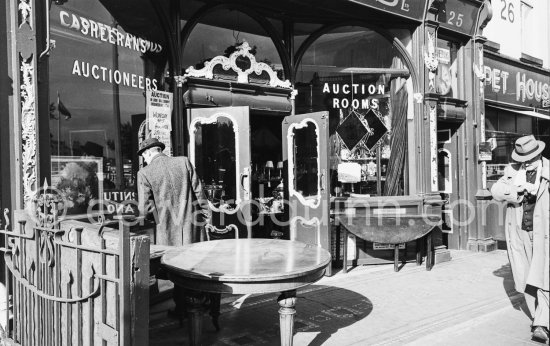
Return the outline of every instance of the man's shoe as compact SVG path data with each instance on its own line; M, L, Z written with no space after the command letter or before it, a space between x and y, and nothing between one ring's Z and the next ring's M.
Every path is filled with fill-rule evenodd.
M539 342L545 343L549 341L548 330L544 327L540 326L536 326L532 334L532 340Z

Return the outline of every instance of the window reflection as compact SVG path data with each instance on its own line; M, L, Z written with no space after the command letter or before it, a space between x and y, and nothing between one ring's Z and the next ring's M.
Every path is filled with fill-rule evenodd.
M226 117L219 117L216 122L205 124L199 122L195 126L195 163L198 174L203 180L208 199L216 206L227 203L232 205L237 198L236 191L236 161L235 132L234 125L230 119Z
M492 182L497 180L504 175L504 169L511 159L511 155L514 149L514 143L520 137L526 135L534 135L537 139L545 142L546 146L542 155L547 158L550 154L550 120L543 119L539 118L487 107L485 122L486 126L486 137L488 141L492 142L494 148L492 152L492 160L487 163L487 181Z
M319 144L316 131L316 125L308 120L307 126L293 129L294 135L294 140L293 144L294 152L294 168L295 190L305 197L317 196L319 192L318 179L319 172L318 159L318 146Z
M329 111L329 129L331 193L335 195L355 193L367 196L394 195L402 195L406 192L405 179L407 143L407 115L409 111L407 80L409 72L392 42L376 31L364 27L349 26L339 28L320 37L307 49L298 67L296 86L299 92L296 98L296 113L305 113L317 111ZM342 182L338 177L338 167L356 167L360 166L359 172L340 172L342 177L351 175L360 177L356 183ZM349 163L352 165L339 165L342 163Z
M442 39L438 39L437 44L437 51L436 55L438 60L438 67L436 73L436 77L435 84L437 93L443 96L458 98L457 87L457 69L456 64L457 48L457 44Z
M128 4L114 6L110 3L97 0L72 0L68 2L52 2L50 11L52 38L56 43L49 56L50 149L51 153L52 185L63 189L65 197L75 196L75 206L68 210L69 214L85 212L91 201L104 201L104 211L110 213L135 213L131 207L120 207L123 201L136 198L135 191L136 174L139 167L137 163L138 128L145 119L145 90L162 88L161 77L165 59L165 51L159 29L151 20L145 27L135 12L126 11ZM145 7L135 11L147 12Z

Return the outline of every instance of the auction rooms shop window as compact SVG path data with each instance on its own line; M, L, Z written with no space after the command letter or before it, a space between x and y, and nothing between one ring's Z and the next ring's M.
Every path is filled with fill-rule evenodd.
M104 202L104 211L130 213L132 207L122 207L121 201L136 199L135 192L136 175L138 166L136 153L140 126L145 120L146 90L162 90L161 78L166 56L164 46L154 22L138 22L136 13L125 13L116 7L116 1L82 0L54 1L50 8L51 28L51 39L56 42L50 53L49 64L49 96L52 187L57 188L65 198L68 214L86 213L89 205L99 201Z
M354 26L344 26L323 34L307 48L297 69L296 84L298 91L296 102L296 114L320 111L329 111L331 180L332 196L350 196L359 195L367 197L404 195L408 194L406 177L407 163L407 121L409 110L409 94L408 81L410 73L398 51L389 38L369 28Z

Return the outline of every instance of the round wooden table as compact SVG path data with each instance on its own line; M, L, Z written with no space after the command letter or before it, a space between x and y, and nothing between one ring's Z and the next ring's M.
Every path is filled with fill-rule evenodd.
M282 292L277 301L279 305L281 345L292 345L296 295L296 289L316 282L324 275L325 269L331 262L331 256L329 252L319 247L295 241L275 239L229 239L196 243L169 250L162 258L162 264L165 268L171 281L176 285L186 290L186 308L189 314L190 331L190 341L192 345L199 345L202 328L202 317L205 298L204 292L215 293L248 294Z

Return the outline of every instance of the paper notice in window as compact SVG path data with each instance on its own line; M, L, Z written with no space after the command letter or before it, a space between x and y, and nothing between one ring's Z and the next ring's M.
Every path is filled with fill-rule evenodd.
M337 167L338 175L338 181L345 183L356 183L361 181L361 165L357 163L351 162L342 163L338 164L338 169Z

